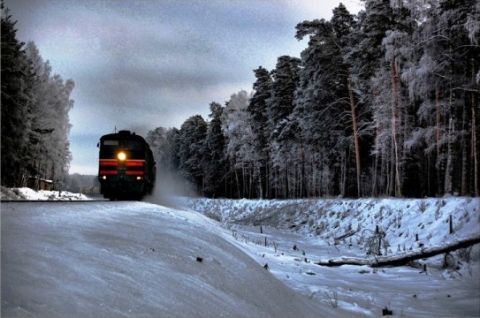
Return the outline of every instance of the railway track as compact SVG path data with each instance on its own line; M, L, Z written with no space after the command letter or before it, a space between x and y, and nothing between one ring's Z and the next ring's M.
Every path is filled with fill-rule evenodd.
M8 203L67 203L65 202L72 203L85 203L106 202L110 202L110 200L104 199L96 199L92 200L0 200L1 204Z

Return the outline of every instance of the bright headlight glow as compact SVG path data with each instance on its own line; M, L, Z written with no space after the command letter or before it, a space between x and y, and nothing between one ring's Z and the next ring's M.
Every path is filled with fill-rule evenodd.
M118 153L117 156L118 160L123 161L126 159L126 153L122 151Z

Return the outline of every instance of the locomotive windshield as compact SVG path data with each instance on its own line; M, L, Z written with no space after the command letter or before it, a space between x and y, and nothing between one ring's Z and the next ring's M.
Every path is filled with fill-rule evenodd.
M104 146L117 146L119 145L119 141L117 140L104 140L103 143Z
M128 155L128 158L133 159L144 159L145 155L145 144L137 140L114 140L108 139L102 141L100 149L100 158L115 158L118 151L123 150L127 151Z

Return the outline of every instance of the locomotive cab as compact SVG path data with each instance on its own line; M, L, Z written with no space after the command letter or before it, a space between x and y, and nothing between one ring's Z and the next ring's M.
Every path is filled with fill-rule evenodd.
M155 182L155 164L151 150L144 138L129 131L124 130L117 133L104 135L100 138L99 147L99 171L98 176L101 192L105 198L114 199L141 199L143 196L152 192Z

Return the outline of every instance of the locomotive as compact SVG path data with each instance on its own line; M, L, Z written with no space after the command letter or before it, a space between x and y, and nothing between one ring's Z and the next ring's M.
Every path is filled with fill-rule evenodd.
M144 138L127 130L122 130L117 133L103 135L98 143L99 151L99 168L98 179L100 183L100 191L103 196L111 200L120 199L140 199L145 195L151 193L155 184L156 168L152 152Z

